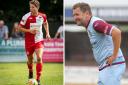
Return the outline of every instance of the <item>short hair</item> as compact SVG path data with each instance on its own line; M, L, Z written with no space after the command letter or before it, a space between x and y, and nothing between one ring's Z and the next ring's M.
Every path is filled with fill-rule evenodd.
M91 13L92 15L91 8L89 5L90 4L85 3L81 2L83 3L76 3L73 7L73 9L80 8L81 11L84 12L88 11L90 15Z
M33 0L29 1L29 3L35 5L39 10L40 6L40 2L37 0Z

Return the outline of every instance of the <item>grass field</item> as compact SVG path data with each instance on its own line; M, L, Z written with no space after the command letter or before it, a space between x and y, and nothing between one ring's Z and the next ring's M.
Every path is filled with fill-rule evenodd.
M26 63L0 63L0 85L27 85L26 82L27 84L28 77L28 73ZM63 64L61 63L44 63L43 68L43 73L41 77L41 84L44 85L63 85ZM35 69L35 65L34 63L34 67ZM34 68L34 72L35 74L35 70Z

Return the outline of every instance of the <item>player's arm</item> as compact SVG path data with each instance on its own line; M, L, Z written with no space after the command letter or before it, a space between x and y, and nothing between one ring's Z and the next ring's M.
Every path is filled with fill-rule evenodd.
M25 26L27 19L26 15L25 14L22 18L22 19L19 24L18 27L17 31L26 32L30 32L30 29L26 29Z
M103 34L107 35L111 35L112 29L113 28L112 25L109 24L101 20L98 20L94 22L93 26L96 31Z
M36 34L38 30L36 29L27 29L24 27L20 25L19 24L18 30L22 32L28 32L34 34Z
M24 32L28 32L34 34L38 33L38 30L36 29L26 29L25 26L27 19L27 15L24 15L22 18L22 19L19 24L18 29L18 31Z
M60 32L58 32L56 33L54 38L57 38L60 34Z
M118 28L114 27L113 26L112 32L112 36L114 47L113 56L117 57L116 56L118 55L118 51L120 47L121 41L121 32Z
M44 27L46 32L46 38L50 38L49 29L49 25L47 19L43 24Z
M103 21L99 20L97 21L95 21L93 25L94 28L97 32L102 33L107 35L111 35L113 40L114 50L113 51L113 55L109 57L108 58L107 60L108 64L112 64L112 63L116 58L118 54L118 51L120 47L121 41L121 31L117 28Z
M114 27L113 26L112 33L113 44L114 46L113 55L112 56L108 58L107 62L109 63L107 64L112 64L113 61L117 58L119 49L120 48L121 40L121 32L118 28Z
M56 33L54 38L58 38L56 37L60 36L61 32L63 32L63 26L60 26Z

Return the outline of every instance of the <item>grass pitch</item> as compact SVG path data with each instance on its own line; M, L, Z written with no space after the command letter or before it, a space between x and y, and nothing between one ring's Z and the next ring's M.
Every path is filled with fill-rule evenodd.
M26 63L0 63L0 85L27 85L28 77L28 71ZM41 85L63 85L63 64L61 63L44 63L43 68L43 72L41 78ZM35 68L35 63L34 65L34 75L36 71ZM36 77L35 74L34 77Z

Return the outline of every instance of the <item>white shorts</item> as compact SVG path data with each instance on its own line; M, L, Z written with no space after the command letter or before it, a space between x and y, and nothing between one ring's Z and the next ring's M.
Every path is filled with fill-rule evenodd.
M125 72L126 64L125 63L121 63L123 64L112 65L103 69L104 70L99 71L99 78L98 85L120 85L121 81L120 83L121 79L121 78L124 72Z

